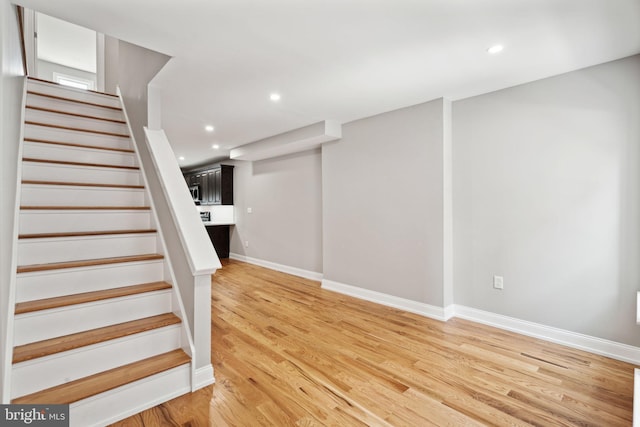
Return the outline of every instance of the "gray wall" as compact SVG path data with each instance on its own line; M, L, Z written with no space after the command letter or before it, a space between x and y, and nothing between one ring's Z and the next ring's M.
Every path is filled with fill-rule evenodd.
M640 55L457 102L453 105L454 183L454 303L633 345L640 345L640 329L635 324L635 295L640 283L639 221L640 179ZM504 276L504 291L492 289L493 274Z
M324 145L322 150L323 208L323 271L325 279L438 306L443 303L443 99L386 113L343 125L343 138L338 142Z
M254 162L235 161L225 163L234 164L234 201L237 225L232 227L230 251L234 253L314 272L322 272L322 200L321 183L322 163L319 149L292 155ZM252 207L252 214L247 214L247 207ZM249 241L249 247L244 246L244 241Z
M9 403L8 391L3 386L7 372L4 371L5 362L11 358L12 347L5 348L7 329L7 315L14 309L9 306L10 300L9 289L16 266L13 257L14 235L17 179L17 168L19 156L19 143L21 124L21 113L24 79L18 24L15 7L6 1L0 1L0 67L1 71L0 82L0 129L1 141L0 174L2 181L0 197L0 347L0 402Z

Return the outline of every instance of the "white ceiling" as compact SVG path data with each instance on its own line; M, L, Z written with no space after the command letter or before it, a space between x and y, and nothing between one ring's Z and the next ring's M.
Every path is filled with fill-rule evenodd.
M174 57L151 84L162 89L163 124L176 153L187 158L180 164L187 166L229 154L227 149L323 120L345 122L440 97L463 98L640 53L640 0L226 0L17 0L20 4ZM500 55L489 55L485 49L499 42L506 48ZM283 95L277 104L268 99L273 90ZM215 133L204 132L205 124L215 125ZM222 146L217 152L210 147L215 142Z

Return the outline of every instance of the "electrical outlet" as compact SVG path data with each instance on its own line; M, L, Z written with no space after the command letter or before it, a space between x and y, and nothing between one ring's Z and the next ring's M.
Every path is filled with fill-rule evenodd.
M248 248L249 246L249 241L245 241L245 247Z
M494 276L493 279L493 287L500 290L504 289L504 280L502 276Z
M250 214L252 213L252 208L250 207L247 208L247 213Z

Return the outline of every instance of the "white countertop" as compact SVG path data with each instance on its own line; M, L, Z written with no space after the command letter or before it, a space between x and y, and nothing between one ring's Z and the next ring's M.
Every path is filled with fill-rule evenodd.
M235 223L233 222L215 221L203 221L203 224L206 226L214 226L231 225L235 225Z

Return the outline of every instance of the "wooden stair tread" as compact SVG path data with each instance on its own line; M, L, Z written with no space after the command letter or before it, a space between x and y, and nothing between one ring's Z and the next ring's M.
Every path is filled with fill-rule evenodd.
M15 347L13 353L13 364L35 359L87 346L168 326L180 323L180 319L172 313L163 314L81 332L64 336L27 344Z
M87 129L58 125L45 123L30 121L23 122L27 125L31 125L47 127L63 130L84 132L116 137L129 138L129 134L122 134L111 132L94 130L92 129Z
M128 234L139 234L156 233L157 229L125 229L123 230L103 230L91 231L69 232L43 233L22 234L18 235L18 239L27 239L50 238L80 237L89 236L115 235Z
M96 163L80 162L57 160L43 159L23 157L23 162L28 162L45 163L76 166L93 167L113 168L118 169L139 170L139 166L134 166L116 165Z
M108 188L138 189L144 189L144 185L136 185L114 184L91 183L79 182L65 182L55 181L33 180L23 180L22 184L40 185L63 186L95 187Z
M91 302L131 295L167 289L171 288L171 284L164 282L152 282L147 283L122 287L63 296L38 300L22 302L16 304L15 311L15 315L31 312Z
M186 364L190 362L190 357L180 349L169 352L106 371L87 377L11 400L15 404L69 404L113 389L118 387L150 376Z
M135 151L131 149L123 149L119 148L103 147L91 145L74 143L55 141L42 139L32 138L24 138L24 142L31 142L48 144L52 144L66 146L80 148L94 149L99 150L106 150L127 153L135 153Z
M92 102L79 100L50 94L48 94L31 90L28 90L27 93L29 95L34 95L38 96L45 97L57 100L70 102L96 107L104 108L118 111L122 111L122 107L111 106Z
M142 255L137 255L105 258L71 261L43 264L36 264L20 266L17 267L17 273L22 273L53 270L71 268L87 267L92 266L131 262L146 261L162 259L165 258L160 254L144 254Z
M150 207L146 206L36 206L27 205L19 207L22 210L150 210Z
M82 114L47 108L29 105L26 105L25 108L33 110L51 113L71 116L81 118L95 120L99 120L119 124L126 124L126 121L118 119L114 119L101 117Z

